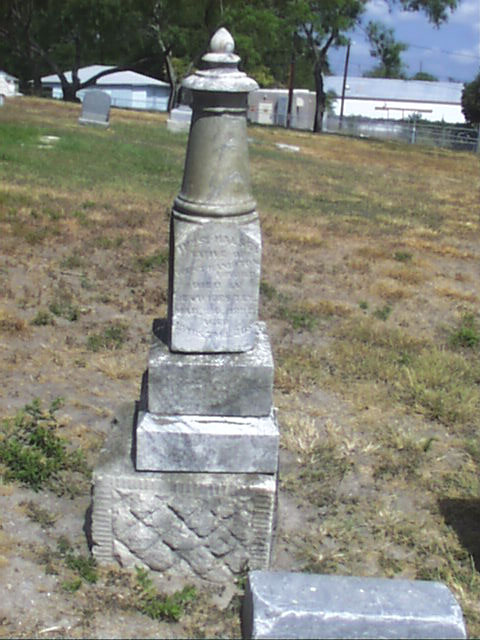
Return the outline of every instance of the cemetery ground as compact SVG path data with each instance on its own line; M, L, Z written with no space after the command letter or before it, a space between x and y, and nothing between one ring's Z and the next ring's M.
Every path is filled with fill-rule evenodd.
M281 435L278 527L272 568L344 575L398 577L444 581L462 606L470 636L480 637L479 438L480 418L479 215L480 159L478 155L374 141L249 126L251 175L264 235L260 317L268 323L276 365L275 398ZM131 419L146 363L152 320L166 315L169 210L180 187L187 136L167 133L164 115L113 110L108 130L78 126L79 106L30 98L9 100L0 110L0 368L0 454L3 479L0 483L0 637L238 637L242 582L219 586L169 580L147 572L95 566L88 549L89 473L101 454L102 443L115 422ZM276 147L277 142L300 147L298 153Z

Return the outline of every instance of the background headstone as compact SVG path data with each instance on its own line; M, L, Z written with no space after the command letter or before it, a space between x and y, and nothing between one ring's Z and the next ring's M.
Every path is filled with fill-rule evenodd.
M97 90L89 90L84 95L82 105L82 112L78 122L81 124L89 124L107 127L109 126L109 120L111 99L109 94L103 91Z

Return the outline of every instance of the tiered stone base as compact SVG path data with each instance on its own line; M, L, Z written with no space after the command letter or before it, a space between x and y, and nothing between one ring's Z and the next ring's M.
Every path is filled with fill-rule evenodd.
M97 467L93 477L94 493L92 520L93 553L99 563L118 563L126 568L141 564L153 570L177 576L193 577L219 582L230 580L247 569L267 569L271 551L276 484L276 475L255 473L206 473L140 472L134 469L131 425L118 425L105 444L101 466Z

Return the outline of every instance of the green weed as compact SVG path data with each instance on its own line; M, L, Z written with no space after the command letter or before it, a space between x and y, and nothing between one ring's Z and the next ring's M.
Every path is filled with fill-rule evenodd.
M197 597L196 591L193 586L187 586L171 595L167 596L161 596L157 591L147 570L140 567L136 567L136 577L140 592L137 607L140 612L155 620L179 621L184 612L186 605Z
M43 310L39 310L35 316L32 320L32 324L35 326L45 326L53 324L53 319L51 315L47 311Z
M68 320L72 322L78 320L79 316L79 307L73 303L68 297L59 296L49 304L49 309L51 313L58 317L61 317Z
M319 321L318 315L314 312L307 309L286 305L280 305L277 311L276 316L289 323L294 330L313 330L318 325Z
M37 523L43 528L49 528L53 526L56 521L56 517L47 510L41 507L31 500L21 505L25 507L25 511L28 518Z
M393 257L396 261L401 262L408 262L412 260L413 256L410 252L406 251L396 251L393 255Z
M68 568L77 573L81 580L91 584L95 583L97 581L98 577L96 569L96 561L92 555L75 554L67 538L62 536L59 539L57 544L58 554Z
M165 265L168 261L168 254L164 252L160 252L146 257L137 258L136 263L141 272L148 272L161 267Z
M48 410L42 410L39 399L35 399L30 405L26 405L14 418L3 421L0 427L0 459L3 469L3 479L8 482L17 481L37 491L45 487L60 494L74 492L75 488L68 476L73 472L78 472L84 475L89 475L83 452L79 449L70 453L67 449L67 441L56 434L59 425L54 414L61 404L59 400L54 401Z
M71 255L67 256L61 261L60 266L66 269L76 269L81 268L84 264L84 259L77 254L73 253Z
M260 295L262 296L267 300L272 300L278 296L278 293L275 287L263 280L260 283L260 289L259 287Z
M392 311L392 307L389 305L384 305L383 307L379 308L376 309L373 314L376 318L381 320L386 321L390 315Z
M459 327L450 334L449 342L452 347L473 348L479 344L480 340L480 329L479 329L475 314L471 313L464 315L461 319Z
M121 348L127 337L127 328L124 324L118 323L114 323L107 327L100 333L90 335L87 340L87 347L90 351L97 352L101 350L116 350Z

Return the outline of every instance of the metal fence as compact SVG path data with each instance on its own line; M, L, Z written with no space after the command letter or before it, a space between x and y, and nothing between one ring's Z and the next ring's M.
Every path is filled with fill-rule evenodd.
M344 117L341 126L339 117L329 115L324 121L324 130L328 132L342 133L360 137L370 137L393 140L399 140L413 144L419 144L480 153L480 130L472 127L454 125L445 123L431 123L419 120L406 121L363 118L359 117Z

